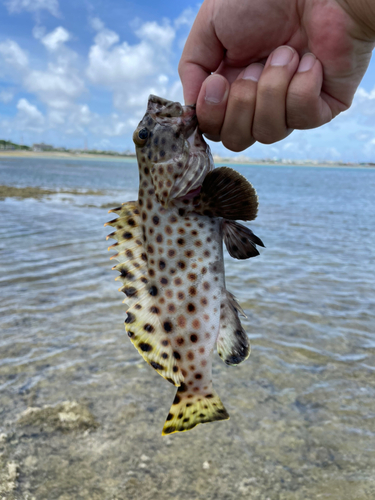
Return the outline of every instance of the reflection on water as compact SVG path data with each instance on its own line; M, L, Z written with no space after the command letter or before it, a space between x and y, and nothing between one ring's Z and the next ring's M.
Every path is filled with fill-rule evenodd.
M237 296L247 316L243 323L251 339L252 355L243 365L228 368L218 357L214 364L214 385L231 416L231 421L198 426L194 431L162 438L161 429L175 390L143 362L125 335L123 324L125 313L106 249L104 222L111 218L103 207L136 198L137 176L135 164L120 162L0 160L0 185L70 191L37 198L10 197L0 202L0 498L23 499L207 499L302 500L319 498L333 500L373 499L375 495L375 331L375 273L374 264L375 170L259 167L237 167L256 186L260 199L259 217L251 226L267 245L260 257L242 263L226 255L227 287ZM65 424L83 417L60 408L80 408L96 422L93 427ZM39 415L47 415L45 424L25 418L32 407L44 408Z

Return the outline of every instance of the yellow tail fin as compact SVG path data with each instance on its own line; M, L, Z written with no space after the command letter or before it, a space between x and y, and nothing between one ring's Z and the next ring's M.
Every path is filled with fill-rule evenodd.
M181 432L189 430L201 423L205 423L215 421L229 419L229 415L219 397L213 389L209 391L205 391L205 395L188 393L184 383L182 383L177 392L171 408L163 428L162 435L166 435L176 432Z

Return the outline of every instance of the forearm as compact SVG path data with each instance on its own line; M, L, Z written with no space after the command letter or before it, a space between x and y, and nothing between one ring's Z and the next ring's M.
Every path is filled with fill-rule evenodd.
M375 43L375 0L336 0L353 19L359 27L358 37L367 41L371 41Z

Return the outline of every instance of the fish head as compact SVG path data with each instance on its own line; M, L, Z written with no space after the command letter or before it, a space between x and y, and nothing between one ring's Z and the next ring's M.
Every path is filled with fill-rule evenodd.
M136 146L137 157L141 175L150 177L158 200L164 207L168 206L173 199L195 196L199 191L205 177L214 167L209 147L205 142L199 129L195 110L195 106L184 106L177 102L170 101L151 95L149 99L146 113L133 134L133 140Z

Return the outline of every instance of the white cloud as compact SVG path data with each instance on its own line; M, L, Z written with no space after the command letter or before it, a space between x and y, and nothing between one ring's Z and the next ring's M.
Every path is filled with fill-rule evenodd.
M18 113L16 117L16 121L19 129L24 130L30 129L31 130L38 130L44 123L44 118L41 112L37 108L37 107L31 104L24 98L23 98L18 101L17 106Z
M46 71L31 70L23 82L27 91L37 94L40 100L49 106L62 109L68 107L77 97L81 95L85 88L83 80L76 74L65 67L57 64L55 65L51 63Z
M41 10L47 10L53 15L57 17L59 16L59 5L58 0L7 0L5 3L10 13L18 13L24 11L37 12Z
M120 41L118 34L106 28L100 19L96 18L90 22L98 33L89 52L89 62L87 70L87 75L91 82L98 86L107 88L113 92L113 103L115 108L133 117L132 124L128 121L122 122L133 128L133 121L138 122L144 112L149 94L153 93L157 95L170 96L171 91L175 89L175 82L170 80L172 75L178 81L177 70L172 66L173 50L173 45L176 35L176 29L167 21L161 24L156 22L136 23L135 35L139 38L140 42L133 44ZM120 126L117 124L113 130L116 135L119 130ZM182 91L179 96L182 98Z
M20 70L24 70L28 65L28 58L26 54L20 47L17 43L12 40L8 39L0 44L0 55L3 59L3 63L15 69ZM1 64L1 58L0 61Z
M191 27L195 19L198 9L186 8L174 22L174 25L176 29L178 29L182 26L186 26L189 28Z
M71 38L70 34L67 30L60 26L50 33L40 38L42 42L48 50L52 52L57 50L67 41Z

